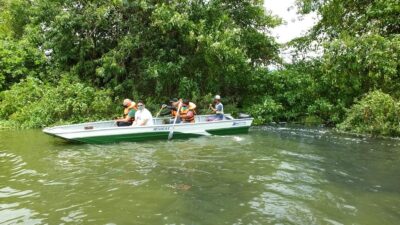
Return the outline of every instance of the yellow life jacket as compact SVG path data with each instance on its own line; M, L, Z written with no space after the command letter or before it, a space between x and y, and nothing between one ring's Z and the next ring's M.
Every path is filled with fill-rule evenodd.
M192 102L189 102L188 107L191 111L192 110L195 115L197 114L195 109L197 108L196 104ZM176 114L176 109L174 112L172 109L171 114L173 116L177 115ZM177 101L181 103L179 104L182 104L183 100L184 99L180 99Z
M126 118L131 110L133 109L137 111L136 103L135 102L131 102L131 104L126 108L124 108L124 112L123 117ZM132 119L134 119L133 117Z
M197 106L195 106L197 105L192 102L189 102L189 104L188 108L193 111L193 112L196 116L196 110L195 110Z

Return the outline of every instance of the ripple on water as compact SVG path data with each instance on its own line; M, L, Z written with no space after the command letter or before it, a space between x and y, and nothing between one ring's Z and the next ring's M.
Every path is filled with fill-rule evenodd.
M84 212L82 208L76 210L68 212L68 215L63 217L61 217L61 221L67 222L68 223L72 223L72 222L76 224L77 223L81 223L85 221L83 219L87 216Z
M21 207L16 203L14 204L0 204L0 224L43 224L43 220L42 219L34 218L39 215L38 213L30 209Z
M300 126L292 125L282 127L278 126L264 126L257 129L277 134L283 138L302 138L309 141L318 140L327 141L336 144L358 144L363 143L367 144L370 143L370 139L366 137L344 134L340 134L335 132L330 129L321 127L317 128L315 127L309 128L305 128ZM384 145L389 144L388 142Z
M4 198L13 197L23 198L34 197L35 195L37 196L39 195L31 190L25 190L23 191L11 188L12 187L5 187L0 189L0 198Z
M394 222L398 217L398 182L386 182L397 175L396 153L396 143L371 144L372 140L349 137L342 138L330 131L294 128L271 129L265 132L260 128L254 128L250 135L217 136L165 142L125 143L105 145L84 145L44 146L45 150L38 154L39 161L36 165L29 159L33 152L29 149L15 151L22 156L13 155L12 151L0 152L1 181L6 180L6 185L0 187L0 224L68 224L85 223L100 224L128 224L134 219L142 224L200 224L207 219L207 224L333 224L367 224L358 218L378 215L382 215ZM383 149L389 146L394 148L386 154L378 154ZM387 179L381 179L381 174L386 175Z
M248 202L249 206L261 215L267 216L264 220L266 219L268 223L274 224L275 223L283 224L287 223L294 224L316 224L316 219L314 218L314 214L305 203L291 199L287 199L287 198L276 193L270 192L262 192L259 196L254 198Z
M0 188L0 224L41 224L43 219L39 219L39 213L28 207L32 204L34 200L39 198L40 196L39 192L35 192L29 188L32 182L36 182L37 177L43 176L32 169L27 169L27 164L22 157L11 153L0 152L0 160L2 171L2 182L5 181L4 186Z

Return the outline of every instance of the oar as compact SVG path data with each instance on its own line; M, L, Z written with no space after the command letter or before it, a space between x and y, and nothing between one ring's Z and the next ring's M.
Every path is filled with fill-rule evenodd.
M161 108L156 115L155 119L156 117L157 119L159 115L164 108L165 108L163 104Z
M179 103L178 109L176 114L175 117L172 127L172 128L169 133L168 138L168 140L171 140L173 136L174 129L175 123L176 125L177 118L179 114L182 103Z
M212 108L212 104L210 104L208 108L207 112L214 112Z

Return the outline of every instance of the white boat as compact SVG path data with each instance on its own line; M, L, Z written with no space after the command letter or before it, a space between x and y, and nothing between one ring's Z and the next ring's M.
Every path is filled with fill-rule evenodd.
M139 141L159 139L163 139L167 140L171 130L173 130L173 138L182 138L212 135L221 135L243 133L247 133L252 123L253 118L244 118L234 119L230 114L225 114L224 119L217 121L207 121L207 118L212 115L201 115L195 116L195 123L178 123L174 125L169 122L169 118L159 118L153 119L154 125L148 126L136 126L118 127L115 121L107 121L93 122L70 125L50 127L43 129L44 133L58 137L70 141L88 143L94 143L98 144L125 141Z

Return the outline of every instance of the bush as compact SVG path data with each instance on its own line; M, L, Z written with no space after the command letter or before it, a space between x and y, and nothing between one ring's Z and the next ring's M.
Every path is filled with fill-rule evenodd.
M400 136L400 103L395 101L391 96L380 91L375 91L370 93L358 102L352 106L350 110L348 111L346 119L342 123L338 125L338 130L360 133L367 133L373 135L377 135Z
M42 83L38 80L34 78L29 77L20 83L15 85L9 90L2 92L0 106L0 119L12 121L24 128L32 128L43 127L54 124L67 123L74 123L104 119L111 119L115 108L112 102L109 91L103 90L98 90L94 88L73 80L69 78L61 80L57 87Z
M37 102L44 96L45 92L44 85L38 78L29 77L22 82L13 85L11 89L6 91L0 92L0 118L8 120L11 115L19 111L26 106L30 106L33 102Z
M250 113L254 118L254 125L261 125L270 122L274 121L277 118L279 118L283 110L283 109L282 105L274 101L271 97L267 96L263 99L262 103L253 105L250 109Z

